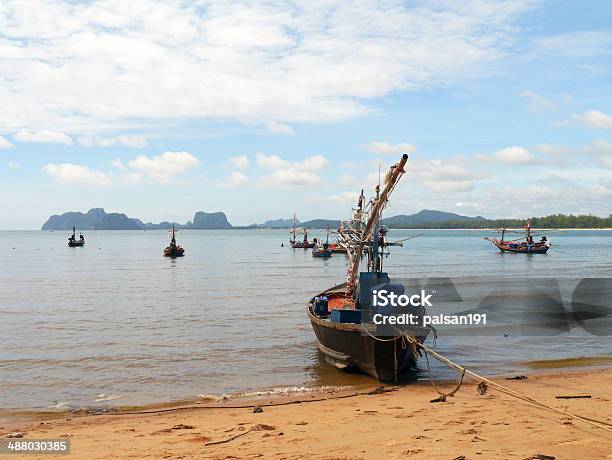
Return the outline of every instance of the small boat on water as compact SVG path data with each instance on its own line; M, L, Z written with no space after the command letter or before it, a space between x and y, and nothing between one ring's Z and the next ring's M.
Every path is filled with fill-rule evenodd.
M308 249L316 247L316 241L310 242L309 243L308 236L306 228L296 227L296 217L294 212L293 220L293 224L290 231L292 235L290 242L291 247L295 249ZM302 241L298 241L296 238L296 234L303 232L304 236Z
M382 382L397 382L400 373L415 366L418 355L416 347L408 345L404 338L407 333L422 344L430 332L429 328L407 325L392 335L372 321L374 314L382 312L380 307L373 305L372 296L374 289L385 288L403 294L404 286L398 283L393 284L387 273L383 271L383 257L388 255L388 247L397 245L386 240L387 229L380 224L381 216L390 195L404 173L407 155L403 155L399 163L392 166L385 178L384 189L376 188L376 196L366 205L362 190L357 207L351 220L345 223L349 266L347 281L327 289L310 299L305 309L316 336L318 348L327 361L339 369L356 368ZM407 306L401 311L421 317L426 313L423 306ZM367 271L360 271L361 254L366 254Z
M329 248L329 243L323 243L320 245L318 245L313 248L312 252L312 256L316 258L330 258L332 255L331 251Z
M176 233L174 224L173 223L171 233L171 241L169 246L164 249L164 256L173 258L180 257L184 256L185 249L176 243Z
M541 236L541 241L534 241L534 236L540 236L540 234L532 234L529 222L526 224L525 239L521 238L510 240L505 240L505 235L508 233L517 233L513 231L505 229L501 229L501 239L491 238L486 237L485 239L492 242L501 252L535 254L544 254L551 248L551 243L546 236Z
M85 240L83 235L81 232L78 239L76 237L76 229L74 225L73 227L73 231L71 236L69 237L68 242L68 246L71 247L80 247L84 246L85 242Z
M329 249L331 253L340 253L347 254L348 250L349 249L340 242L336 242L334 243L329 243Z
M329 229L328 227L327 232L326 242L320 242L316 244L312 251L312 256L316 258L329 258L333 255L330 249L329 238Z

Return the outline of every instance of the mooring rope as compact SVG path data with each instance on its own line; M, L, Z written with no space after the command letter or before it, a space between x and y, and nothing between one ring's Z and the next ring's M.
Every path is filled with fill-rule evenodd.
M405 342L412 344L413 347L422 349L425 353L431 383L436 392L443 398L454 395L460 388L466 375L479 383L512 397L522 400L543 409L567 416L599 428L612 432L612 423L607 422L579 415L553 407L529 397L491 380L465 368L436 352L418 341L412 332L402 331L399 336L388 339L379 338L370 333L362 324L362 330L366 332L369 336L378 341L387 342L402 340L402 345ZM428 354L449 367L456 370L461 373L461 378L456 388L447 394L442 393L436 386L433 380L428 358ZM394 360L398 361L396 355ZM394 355L395 353L395 343L394 345ZM397 368L397 361L395 364Z
M604 421L582 416L566 411L554 407L541 402L520 393L469 370L468 370L436 352L423 344L418 343L419 347L424 350L426 354L430 354L441 362L480 383L484 383L488 386L500 392L532 404L538 407L564 415L608 431L612 432L612 424Z
M453 390L448 393L444 393L438 388L433 379L432 373L428 356L428 352L425 352L425 357L427 365L428 373L430 382L435 391L439 394L442 402L446 401L446 397L452 397L461 387L464 380L466 370L462 367L461 377L457 385Z

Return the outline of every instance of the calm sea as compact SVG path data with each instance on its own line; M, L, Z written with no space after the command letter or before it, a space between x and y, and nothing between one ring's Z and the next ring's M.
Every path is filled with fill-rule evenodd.
M107 405L137 405L191 399L198 395L245 394L256 392L288 392L330 386L355 386L373 382L364 376L339 372L320 357L305 311L305 302L314 294L345 279L346 257L339 254L328 260L314 259L309 251L287 248L287 230L235 230L227 231L182 231L177 239L186 249L186 257L174 260L161 257L169 238L165 231L88 231L84 248L67 248L67 232L0 232L0 409L43 409L53 407L71 408ZM401 277L506 277L511 284L517 278L534 277L580 278L585 277L612 277L612 231L568 231L548 236L554 244L548 255L501 254L483 238L492 232L431 230L400 248L393 248L385 267L391 275ZM436 348L448 357L487 374L515 372L532 360L609 355L612 347L610 336L592 335L579 326L553 336L488 336L469 339L440 334ZM390 239L398 239L421 233L413 230L394 230ZM454 375L438 365L434 370L439 379Z

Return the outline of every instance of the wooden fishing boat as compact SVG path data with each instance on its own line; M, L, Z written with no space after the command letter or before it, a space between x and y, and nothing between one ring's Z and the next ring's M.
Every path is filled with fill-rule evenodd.
M309 242L308 238L307 229L303 228L296 227L296 217L294 212L293 223L291 231L292 235L290 242L291 247L295 249L308 249L316 247L316 241ZM303 241L297 241L296 236L297 233L304 233Z
M505 228L501 230L501 239L491 238L486 237L485 239L492 242L501 252L532 254L545 254L550 249L551 245L550 241L543 235L540 241L534 241L533 236L538 236L541 234L532 234L529 223L526 224L525 240L521 238L510 240L505 240L506 233L513 233Z
M329 245L329 249L331 253L342 253L346 254L348 252L348 248L344 246L339 242L335 242L337 243L330 243Z
M329 243L323 243L323 244L315 246L312 251L312 256L316 258L328 258L332 256L332 255L331 251L329 247Z
M173 223L171 233L171 241L169 246L164 249L164 256L173 258L180 257L184 256L185 249L176 243L176 233L174 224Z
M388 331L383 331L370 319L379 310L371 304L371 291L377 286L402 286L394 283L382 269L383 262L388 246L395 245L386 241L386 228L380 225L381 216L390 194L404 173L407 155L403 155L399 163L392 166L386 177L384 191L377 187L376 195L369 204L367 213L363 192L351 221L347 223L347 228L356 235L347 246L349 258L349 268L347 281L323 291L309 301L306 308L308 316L316 336L318 348L328 362L340 369L355 368L383 382L396 382L402 372L415 366L418 356L416 348L407 344L404 339L406 334L414 336L420 343L424 342L430 330L419 326L406 326L397 334L389 335ZM406 307L403 311L420 317L425 314L424 307ZM360 261L365 250L368 270L360 273Z
M68 247L80 247L84 246L85 242L84 235L83 237L82 232L77 240L76 235L76 229L74 225L73 227L73 231L71 236L69 237L68 242Z
M323 243L316 244L312 251L312 256L316 258L329 258L333 255L330 249L329 238L329 228L327 228L327 232L326 241Z

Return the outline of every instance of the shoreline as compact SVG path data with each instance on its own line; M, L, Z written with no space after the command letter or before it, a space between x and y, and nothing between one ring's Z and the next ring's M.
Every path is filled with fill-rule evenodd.
M281 230L283 231L292 229L289 227L278 228L256 227L251 227L235 226L231 228L204 228L200 229L190 228L179 228L180 232L191 231L210 231L233 230L256 230L271 231ZM406 228L394 227L390 227L390 230L448 230L452 231L456 230L463 231L494 231L501 230L498 228L430 228L410 227ZM532 227L531 231L612 231L612 227L592 228L565 228L561 227L541 228ZM83 229L83 231L100 231L104 232L109 231L152 232L168 232L167 228L159 229ZM54 229L50 230L36 229L0 229L0 232L40 232L44 233L59 232L67 232L71 229ZM520 231L524 231L525 227L508 227L507 230ZM306 230L318 230L325 231L326 228L310 227Z
M144 413L157 410L167 411L185 407L199 406L222 407L238 407L281 402L294 402L300 400L320 399L330 395L344 395L371 391L382 386L391 386L401 388L419 386L432 387L428 376L424 375L416 379L409 378L405 382L396 384L384 384L368 377L368 381L352 384L332 386L283 386L231 393L209 394L201 394L193 397L164 401L154 401L149 403L114 405L109 404L66 406L61 409L47 408L0 408L0 424L10 424L16 421L26 422L105 414L118 415L135 412ZM520 362L520 366L514 370L492 374L482 374L488 379L501 381L509 377L527 373L532 376L543 376L558 372L569 374L577 372L592 372L609 369L612 371L612 356L584 356L569 358L546 360L536 360ZM437 386L451 384L457 380L453 378L433 378Z
M71 439L71 454L59 458L219 458L231 456L239 458L391 458L412 455L422 458L523 458L540 454L564 458L612 458L612 432L534 406L491 389L482 396L477 395L475 382L465 381L457 393L445 402L429 402L438 397L428 381L421 381L399 387L387 386L383 391L375 381L371 388L316 394L294 398L285 396L211 403L207 402L175 407L161 407L117 415L85 415L63 414L59 417L1 423L0 437L12 432L23 432L25 439ZM612 393L612 368L582 370L529 371L526 379L510 380L506 377L493 377L492 380L553 407L612 424L612 415L609 410ZM446 392L454 388L457 382L447 381L437 385ZM253 405L262 406L263 413L253 413ZM583 398L555 399L559 395Z

